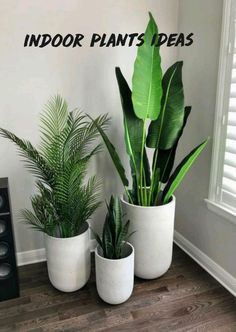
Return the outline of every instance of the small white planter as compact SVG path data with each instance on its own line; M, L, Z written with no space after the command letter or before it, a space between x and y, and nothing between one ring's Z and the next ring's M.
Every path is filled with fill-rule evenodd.
M87 282L89 278L91 269L90 244L90 234L87 222L78 236L67 238L60 238L52 237L46 234L45 235L45 242L47 261L49 279L54 287L61 291L68 292L73 292L83 287Z
M102 250L99 246L95 249L96 282L97 288L98 293L102 300L110 304L120 304L126 301L131 295L133 290L134 280L134 248L130 243L126 243L124 250L124 258L118 259L108 259L103 257Z
M136 276L145 279L153 279L161 276L169 269L172 260L173 238L174 228L175 206L175 197L173 196L172 200L168 204L152 207L145 207L133 205L128 203L123 199L121 197L123 212L125 215L126 220L130 220L130 225L129 232L136 232L128 239L135 249L135 267L134 272Z

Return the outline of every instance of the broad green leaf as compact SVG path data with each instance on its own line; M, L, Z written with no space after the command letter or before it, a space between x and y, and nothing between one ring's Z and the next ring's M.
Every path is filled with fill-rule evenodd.
M107 136L102 128L98 125L96 121L92 119L89 115L87 115L93 122L102 137L110 155L113 162L115 166L123 184L125 187L128 186L129 183L127 178L125 172L124 168L116 151L115 148Z
M142 139L143 121L136 117L133 107L131 96L131 91L120 69L120 68L116 67L116 76L119 88L122 106L124 123L125 137L126 150L128 154L132 161L135 171L137 176L140 169L140 163L142 143Z
M202 151L206 145L208 140L205 140L205 141L191 151L181 162L177 167L171 176L163 192L162 199L164 204L168 203L174 192L177 188L192 165L193 163Z
M158 33L158 29L154 19L150 13L150 19L147 28L145 32L144 40L144 44L138 48L137 56L135 62L134 67L134 71L132 81L132 99L135 113L137 117L143 120L149 119L153 120L157 119L160 112L160 108L162 93L162 87L161 83L162 77L161 62L161 58L159 52L159 48L152 45L153 36Z
M156 121L152 121L150 125L147 140L147 146L151 148L159 148L165 150L172 148L175 143L183 124L184 114L184 95L182 79L182 70L183 62L177 62L169 68L166 72L164 76L162 81L163 95L161 105L161 111L160 115Z
M157 205L158 194L159 190L160 178L160 169L158 168L156 168L154 172L154 180L153 184L151 188L151 198L150 205L153 206Z
M129 190L129 192L131 196L133 204L138 204L138 198L137 193L138 195L137 191L138 185L136 175L135 168L131 159L130 160L130 165L132 180L132 189Z
M141 155L142 145L142 141L143 121L138 118L137 117L134 112L131 96L131 91L120 69L117 66L116 71L116 75L119 88L122 106L123 110L124 126L125 136L126 150L130 158L131 171L134 183L135 181L134 177L136 176L136 181L138 181L140 172ZM144 160L143 162L146 180L146 184L150 186L150 173L149 164L147 156L146 151L144 151Z
M157 168L160 168L160 181L165 184L168 180L174 164L176 152L179 140L181 137L189 115L191 111L191 106L186 106L185 109L184 121L180 132L179 133L178 137L176 142L172 148L168 150L156 149L154 153L158 153L157 162Z
M146 184L146 186L150 186L151 178L150 167L148 158L147 153L145 147L144 149L143 164L145 176Z

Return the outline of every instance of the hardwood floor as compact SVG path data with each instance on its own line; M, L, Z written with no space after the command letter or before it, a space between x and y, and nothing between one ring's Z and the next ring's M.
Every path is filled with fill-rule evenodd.
M118 306L111 306L102 302L97 295L94 274L93 272L89 282L84 288L77 292L68 294L59 292L50 285L47 275L46 264L42 263L20 267L21 298L0 303L0 331L32 331L36 332L51 331L145 331L151 332L158 331L164 332L181 331L203 331L226 332L236 331L236 299L190 258L175 245L173 263L167 273L161 278L155 280L147 281L136 279L133 295L126 303Z

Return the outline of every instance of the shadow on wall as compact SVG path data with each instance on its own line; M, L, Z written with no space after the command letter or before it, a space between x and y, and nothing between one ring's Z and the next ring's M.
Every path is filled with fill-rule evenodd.
M120 99L118 87L115 78L115 68L114 63L121 61L113 57L112 61L109 63L104 60L106 58L100 58L101 61L91 62L91 65L80 70L80 73L83 78L79 93L83 98L83 103L89 109L83 109L81 110L95 118L98 114L109 113L110 118L110 122L106 132L109 137L114 144L121 158L124 163L125 167L128 167L128 161L125 152L123 128L123 122ZM101 153L96 155L92 161L89 170L89 174L96 174L102 178L102 185L101 196L104 202L100 208L95 213L91 220L94 230L100 233L106 212L105 200L108 200L111 194L123 195L123 187L118 175L114 167L108 152L100 136L98 136L98 140L102 143L103 148ZM96 84L91 79L93 76L96 72L96 81L101 82L101 84ZM105 72L102 68L108 68L109 72ZM112 82L112 84L108 85L107 81ZM94 93L92 94L93 89L95 89Z

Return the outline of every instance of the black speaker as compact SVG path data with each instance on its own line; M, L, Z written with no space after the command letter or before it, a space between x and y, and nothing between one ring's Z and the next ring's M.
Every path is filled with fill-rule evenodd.
M0 181L0 301L11 299L19 296L19 286L17 268L16 264L15 249L13 232L12 225L10 204L10 200L8 182L8 178L2 178Z

